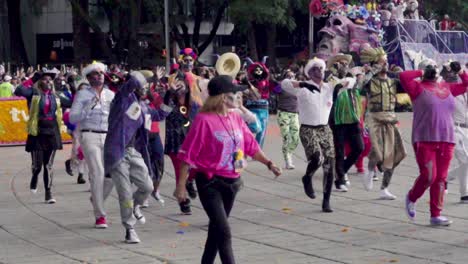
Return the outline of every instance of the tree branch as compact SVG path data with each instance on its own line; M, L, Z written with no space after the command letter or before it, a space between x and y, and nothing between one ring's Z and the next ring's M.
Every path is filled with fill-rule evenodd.
M224 0L217 12L217 14L214 22L212 28L208 37L198 49L198 56L200 56L206 49L213 40L216 35L217 31L219 27L225 11L229 5L229 1L228 0Z
M203 17L203 1L199 0L195 0L195 10L194 25L192 41L194 47L197 47L199 42L200 28Z
M74 0L69 0L72 6L72 8L76 10L76 11L83 19L88 25L91 29L92 28L95 33L102 33L102 31L98 24L94 22L91 18L81 7L78 1Z

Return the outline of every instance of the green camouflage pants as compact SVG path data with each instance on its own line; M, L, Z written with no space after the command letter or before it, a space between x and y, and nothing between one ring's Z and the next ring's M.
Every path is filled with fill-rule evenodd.
M278 122L280 129L281 135L283 140L282 151L284 155L285 159L287 154L293 153L297 147L299 142L299 118L297 113L286 112L282 111L278 111Z

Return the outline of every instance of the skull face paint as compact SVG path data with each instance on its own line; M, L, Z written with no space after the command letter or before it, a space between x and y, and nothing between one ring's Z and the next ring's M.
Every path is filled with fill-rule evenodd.
M227 108L232 109L234 109L240 107L242 98L242 93L240 92L236 92L238 93L226 93L224 102Z
M38 86L41 90L46 91L51 90L53 86L53 81L51 77L49 76L45 76L43 77L42 77L38 85Z
M182 61L182 70L186 72L191 72L193 70L194 66L194 59L190 56L185 56Z

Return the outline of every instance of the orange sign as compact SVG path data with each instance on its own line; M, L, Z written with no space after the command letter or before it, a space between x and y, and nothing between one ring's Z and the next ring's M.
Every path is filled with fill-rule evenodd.
M29 116L27 102L24 98L20 97L14 97L12 98L4 98L0 99L0 146L5 145L24 145L26 141L27 137L26 126ZM70 141L71 139L70 135L67 132L66 126L62 123L62 125L60 129L61 135L63 141Z

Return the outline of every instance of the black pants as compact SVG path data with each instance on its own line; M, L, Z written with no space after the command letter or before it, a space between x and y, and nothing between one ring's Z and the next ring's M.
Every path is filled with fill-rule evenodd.
M338 188L339 185L345 184L344 176L348 171L356 162L364 149L364 144L359 123L352 124L340 125L335 125L333 128L334 139L335 143L336 165L336 179L335 184ZM351 151L345 158L345 144L347 143L350 145Z
M30 184L30 189L37 189L38 180L38 176L42 169L42 166L44 169L43 176L44 186L46 191L50 191L52 184L53 177L53 173L52 169L55 155L56 151L54 150L35 150L31 152L32 164L32 176Z
M205 175L201 173L197 173L196 178L197 187L202 205L209 218L208 236L206 242L204 251L201 262L203 264L213 264L215 260L218 250L222 264L234 264L235 262L232 248L231 233L230 227L228 222L228 218L234 203L235 198L242 185L242 181L240 178L232 179L215 176L210 180L207 179Z
M151 133L149 137L149 149L152 169L153 173L153 177L152 177L154 182L160 182L163 176L164 170L164 151L162 142L159 133Z

